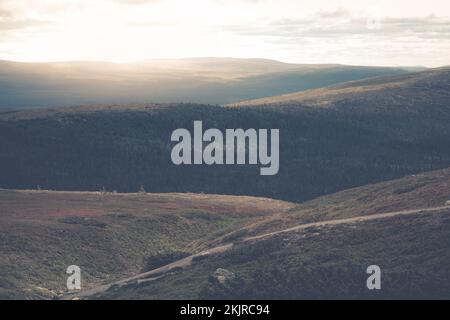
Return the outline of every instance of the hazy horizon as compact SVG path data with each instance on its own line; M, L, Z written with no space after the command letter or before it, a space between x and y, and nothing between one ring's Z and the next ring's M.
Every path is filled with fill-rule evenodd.
M176 0L97 0L88 2L79 0L27 0L21 1L3 0L0 4L0 60L32 62L86 61L129 62L156 59L176 59L202 57L260 58L300 64L337 64L367 66L415 66L436 67L450 65L450 4L443 0L431 0L425 3L411 3L405 0L383 1L316 0L313 4L290 0L233 0L229 1L205 0L180 1Z
M353 67L377 67L400 68L417 68L432 69L436 68L449 67L450 63L431 67L419 64L415 65L404 65L398 64L387 65L389 64L381 65L369 64L365 65L357 64L346 64L335 62L320 62L314 63L292 62L279 59L273 59L261 57L253 57L243 58L228 56L193 56L191 57L167 58L151 58L138 60L126 61L102 60L89 59L69 60L62 59L60 60L37 61L25 60L3 59L0 56L0 61L16 63L42 64L63 63L105 63L119 65L135 65L153 63L164 61L171 61L204 60L213 60L217 59L232 60L253 60L258 61L256 60L265 61L263 60L291 65L337 65ZM158 66L162 67L165 65L160 65Z

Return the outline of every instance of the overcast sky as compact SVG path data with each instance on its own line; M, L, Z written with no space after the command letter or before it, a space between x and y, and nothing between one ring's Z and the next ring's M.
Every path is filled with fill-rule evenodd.
M450 65L450 0L444 0L350 0L315 0L309 1L287 0L80 0L0 0L0 59L23 61L88 60L131 61L156 58L205 57L217 56L224 57L266 58L299 63L337 63L359 65L415 65L434 66Z

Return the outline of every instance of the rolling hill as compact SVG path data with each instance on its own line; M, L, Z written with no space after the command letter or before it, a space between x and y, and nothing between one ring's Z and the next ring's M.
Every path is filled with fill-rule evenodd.
M126 64L99 62L75 62L27 63L0 61L0 110L37 107L54 107L86 104L168 102L187 102L217 104L225 104L247 99L259 98L268 95L274 95L321 87L347 81L379 76L408 73L406 69L397 68L330 65L309 65L291 64L262 59L198 58L173 60L153 60Z
M16 111L0 113L0 187L11 189L34 189L38 187L57 190L97 191L104 188L109 191L136 192L142 186L149 192L186 192L261 196L297 202L346 189L426 171L448 167L450 163L450 109L448 104L450 88L450 69L437 69L401 76L377 78L298 94L311 102L281 102L259 107L252 106L226 107L190 104L108 105ZM245 165L211 166L175 166L169 158L173 144L170 140L171 133L178 128L192 129L194 120L202 120L205 128L275 128L280 129L280 172L274 176L260 176L258 166Z
M200 194L150 194L142 192L133 194L21 190L0 190L0 226L1 230L0 271L3 276L0 285L1 298L66 299L209 299L213 298L238 299L280 299L413 298L448 298L450 285L448 240L450 235L450 168L347 190L318 198L299 205L270 199ZM83 290L79 293L67 293L65 268L72 263L81 266ZM382 290L369 291L366 287L366 267L375 264L382 269Z
M442 102L448 101L450 94L448 90L449 84L449 77L450 67L443 67L410 74L387 77L381 77L356 81L351 81L346 83L328 87L283 95L245 101L234 104L234 106L265 106L269 107L278 106L282 107L305 106L332 108L344 108L348 109L353 107L352 111L380 111L381 107L390 107L387 111L392 112L394 108L401 108L397 111L407 111L409 107L414 107L421 104L423 108L427 107L430 97L426 94L431 92L434 94L432 102L436 103L436 97L442 99ZM377 101L378 107L372 104Z
M239 232L239 237L209 243L199 253L136 276L83 292L74 296L91 299L248 299L386 299L412 299L449 298L450 278L449 268L450 264L449 246L450 232L450 168L382 183L357 188L315 199L281 213L267 216L273 223L258 223L244 227L247 232ZM379 265L382 271L382 281L381 290L368 290L366 286L367 266Z

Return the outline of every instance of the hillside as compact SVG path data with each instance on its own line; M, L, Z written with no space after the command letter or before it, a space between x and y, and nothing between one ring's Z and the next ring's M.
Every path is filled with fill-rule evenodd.
M450 208L447 201L450 197L450 169L446 169L359 188L319 198L289 210L289 213L272 216L274 222L283 222L283 224L252 228L253 236L240 232L241 238L215 243L221 246L207 251L215 254L201 254L193 257L190 263L179 262L127 280L80 297L95 299L200 299L222 298L229 299L376 299L384 298L411 299L449 298L450 260L449 250L450 222ZM366 267L374 264L379 265L382 271L382 289L371 291L366 289Z
M448 253L450 230L450 168L348 190L309 201L299 205L270 199L200 194L170 194L42 191L24 190L0 190L0 271L4 276L0 283L1 298L52 298L65 292L66 266L77 263L82 269L83 292L74 296L91 299L161 299L260 298L264 299L325 298L446 298L450 287L450 257ZM378 264L382 269L382 291L368 291L365 286L367 265ZM74 295L61 296L72 299Z
M0 111L21 108L66 106L86 104L168 102L188 102L218 104L224 104L271 95L275 95L331 85L347 81L386 75L405 74L406 70L399 68L328 65L312 65L290 64L264 59L194 58L173 60L150 60L139 63L75 62L27 63L0 61Z
M311 228L279 234L254 241L247 241L236 245L229 251L194 261L192 265L183 270L175 269L158 279L145 278L118 286L113 286L108 290L84 297L90 299L448 299L450 286L448 243L450 218L450 209L428 213L420 213L390 218ZM382 273L382 290L370 291L366 287L367 267L374 264L380 266ZM218 277L222 274L228 275L225 282Z
M149 192L186 192L261 196L299 202L350 188L450 166L450 109L448 104L450 88L450 69L437 69L403 77L372 79L362 83L348 83L344 88L363 87L364 83L377 83L385 89L348 93L326 107L293 104L284 104L265 107L225 107L187 104L107 105L10 112L0 113L0 187L11 189L34 189L38 187L55 190L96 191L103 189L121 192L137 192L142 185ZM275 176L259 176L259 166L242 165L176 166L169 159L173 144L170 140L171 133L178 128L192 129L194 120L203 120L203 128L217 128L223 131L228 128L280 128L280 171ZM314 99L321 100L321 94Z
M190 254L196 251L195 241L208 241L230 231L261 219L265 216L291 208L292 204L271 199L214 195L178 194L152 194L138 193L132 194L73 192L0 190L0 273L2 277L0 281L0 298L50 298L65 290L66 268L74 263L82 268L83 285L86 289L102 282L108 282L146 270Z
M439 97L443 102L448 101L450 94L448 90L450 80L448 75L450 71L449 67L428 70L410 74L387 77L381 77L357 81L353 81L324 88L309 90L283 95L245 101L233 104L233 106L265 106L270 107L274 106L281 107L306 106L330 108L340 108L355 111L378 111L383 107L388 106L392 108L396 107L400 108L404 111L411 107L422 104L424 108L429 104L429 97L426 93L433 92L433 103ZM376 100L378 107L373 105Z
M312 223L332 220L347 219L359 216L375 215L387 212L394 212L414 210L420 208L430 208L444 206L450 199L450 168L407 176L402 178L345 190L337 193L316 198L298 205L285 212L271 215L216 239L214 244L223 244L231 239L236 240L256 236L294 227L300 224ZM209 242L202 247L212 244Z

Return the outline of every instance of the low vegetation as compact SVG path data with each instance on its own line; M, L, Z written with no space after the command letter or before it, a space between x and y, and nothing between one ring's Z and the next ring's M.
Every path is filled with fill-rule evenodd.
M234 241L233 248L219 255L207 256L200 260L194 260L192 267L173 271L160 280L137 283L130 283L119 290L109 290L89 298L190 299L405 299L450 299L450 208L445 204L450 192L450 169L358 188L319 198L289 210L289 213L274 215L267 218L279 224L268 227L265 222L244 227L245 233L259 235L305 222L354 217L376 213L425 208L443 208L427 212L423 211L365 221L355 221L342 224L318 226L276 234L251 240ZM382 271L382 281L381 290L368 290L366 286L367 275L366 270L369 265L379 265ZM217 269L233 275L227 280L217 281ZM217 244L228 239L224 237Z
M110 282L177 259L183 255L191 254L197 250L195 242L207 237L216 237L270 214L293 207L289 203L258 198L208 195L178 194L109 194L80 192L24 191L0 190L0 282L0 297L5 298L21 297L32 298L48 298L53 297L65 291L66 267L74 264L80 266L82 271L83 288L87 289L100 283Z

